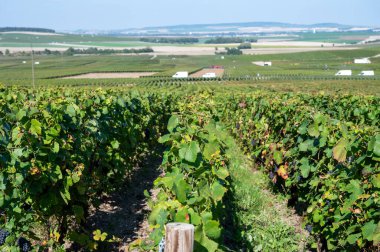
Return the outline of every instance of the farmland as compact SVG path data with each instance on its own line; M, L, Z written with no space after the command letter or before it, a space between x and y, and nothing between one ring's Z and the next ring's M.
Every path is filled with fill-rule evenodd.
M195 225L195 251L321 251L378 251L380 244L379 208L380 172L380 57L380 47L375 45L350 49L263 55L91 55L73 56L63 55L34 55L35 88L32 84L31 56L0 56L0 233L0 249L16 249L21 245L40 251L50 249L57 251L81 249L107 251L123 250L148 251L156 249L163 237L165 224L169 222L185 222ZM179 70L195 74L212 66L223 66L223 75L213 79L204 79L197 76L176 80L170 77ZM55 36L58 43L78 43L76 35L69 39ZM372 63L368 65L353 64L353 59L369 57ZM344 69L353 70L353 76L336 77L335 72ZM272 61L273 67L263 67L255 65L254 61ZM374 70L377 75L365 77L356 75L365 70ZM118 38L106 38L112 43L126 43ZM4 43L19 43L7 38L3 38ZM50 43L47 38L41 36L42 43ZM89 43L99 43L89 35ZM131 44L144 42L130 40Z

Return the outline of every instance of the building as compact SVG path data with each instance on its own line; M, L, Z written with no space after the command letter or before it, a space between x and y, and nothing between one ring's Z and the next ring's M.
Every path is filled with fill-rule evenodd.
M272 62L268 61L264 62L266 61L256 61L258 62L253 62L253 64L260 66L272 66Z
M352 70L341 70L334 75L336 76L351 76L352 74Z
M358 75L361 76L374 76L375 74L373 70L366 70L368 71L363 71Z
M204 78L216 78L216 73L207 73L201 76Z
M188 76L188 72L177 72L176 74L171 77L175 78L187 78Z
M362 59L354 59L354 63L357 64L370 64L371 62L368 58L364 58Z

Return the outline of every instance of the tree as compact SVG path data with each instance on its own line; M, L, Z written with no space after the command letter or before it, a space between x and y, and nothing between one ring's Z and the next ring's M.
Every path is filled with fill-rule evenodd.
M5 51L5 55L8 56L10 55L10 53L9 49L6 49Z
M251 43L246 43L248 42L244 43L241 43L238 47L238 49L251 49L252 47Z
M238 48L226 48L227 53L225 54L230 55L242 55L242 51Z
M71 47L67 49L64 53L64 55L71 56L73 56L75 53L75 49Z

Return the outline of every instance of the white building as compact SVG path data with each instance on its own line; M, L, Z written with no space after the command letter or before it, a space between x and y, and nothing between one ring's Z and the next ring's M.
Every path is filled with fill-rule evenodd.
M204 78L216 78L216 73L207 73L201 76Z
M253 64L260 66L272 66L272 62L268 61L256 61L258 62L253 62Z
M177 72L176 74L171 77L175 78L187 78L188 76L188 72Z
M352 74L352 70L341 70L334 75L336 76L351 76Z
M354 63L357 64L370 64L371 62L368 58L364 58L362 59L354 59Z
M358 75L361 76L374 76L375 74L373 70L369 70L367 71L363 71Z

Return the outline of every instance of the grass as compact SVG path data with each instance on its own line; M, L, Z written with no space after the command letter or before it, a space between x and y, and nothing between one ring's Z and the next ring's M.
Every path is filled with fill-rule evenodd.
M315 33L297 33L298 37L294 40L299 41L323 42L330 43L340 43L353 44L363 40L369 37L370 36L379 36L380 32L362 31L358 31L354 32L324 32L322 33L318 32L314 34Z
M234 140L223 126L217 125L218 130L215 133L218 138L226 142L228 148L226 153L230 161L229 168L232 180L233 193L228 200L229 204L227 210L230 214L231 220L226 225L226 242L228 247L233 251L271 251L305 251L308 239L307 234L302 228L302 220L288 209L286 205L287 200L270 192L268 178L261 171L253 169L252 162L245 156L244 156Z

